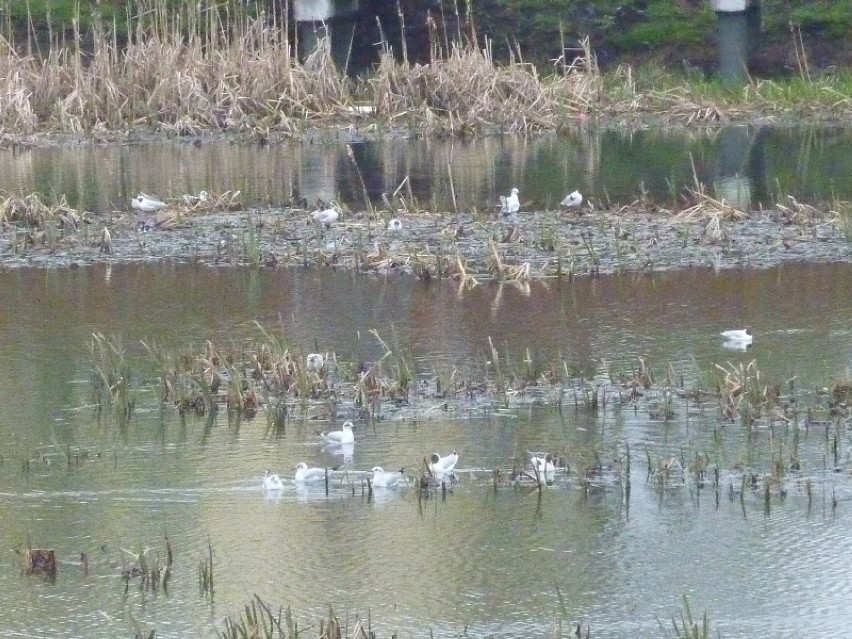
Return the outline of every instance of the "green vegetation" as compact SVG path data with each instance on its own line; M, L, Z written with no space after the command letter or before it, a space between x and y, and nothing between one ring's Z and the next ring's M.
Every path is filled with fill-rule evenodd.
M562 55L561 42L572 48L577 40L587 37L593 42L605 68L613 68L622 62L634 65L652 62L680 67L685 65L711 72L715 64L715 18L708 0L599 0L595 2L578 2L574 0L478 0L473 6L477 28L494 39L496 52L501 56L508 52L507 43L522 51L526 59L542 61L555 59ZM760 73L773 75L795 73L793 29L801 37L811 64L816 69L847 66L852 60L852 55L844 41L852 30L852 1L761 0L762 43L756 54L755 67Z
M563 55L562 46L575 47L578 41L588 36L606 68L625 62L632 64L652 62L712 70L715 60L715 17L707 0L603 0L579 2L575 0L479 0L470 4L470 16L478 32L489 37L498 58L507 59L510 53L545 65ZM772 74L796 72L795 64L790 62L794 44L793 30L801 39L815 69L847 66L852 56L844 41L852 30L852 0L761 0L762 43L756 64L760 71ZM129 32L147 20L156 21L159 11L179 14L191 3L175 0L0 0L3 36L20 44L31 40L44 47L50 40L73 39L75 28L86 37L97 24L115 25L117 41L126 42ZM199 11L233 15L245 12L246 3L235 0L197 2ZM278 12L284 3L262 0L248 4L250 11ZM464 3L442 2L445 16L465 9ZM396 3L388 1L388 13L396 14ZM407 9L421 8L418 2L408 2Z

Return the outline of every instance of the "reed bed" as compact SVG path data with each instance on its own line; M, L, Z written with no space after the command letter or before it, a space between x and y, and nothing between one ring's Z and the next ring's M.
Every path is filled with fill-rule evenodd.
M38 193L23 194L0 191L0 225L10 224L21 225L33 228L42 228L49 222L56 222L65 228L76 229L83 222L89 222L92 214L72 207L68 203L64 195L57 198L50 199Z
M486 352L464 362L439 361L415 367L412 356L396 342L371 331L380 355L373 361L347 357L329 350L310 353L287 341L283 328L272 331L259 326L259 337L241 346L225 348L208 341L200 353L192 348L171 352L144 344L154 375L125 371L124 376L156 380L162 404L171 405L182 415L198 415L212 420L220 407L239 419L265 415L267 437L285 437L289 425L345 420L370 421L398 418L427 419L454 411L506 409L545 404L589 418L622 410L641 411L664 428L675 427L697 412L714 424L720 438L727 424L739 424L751 450L756 439L767 443L758 456L737 460L740 470L727 476L731 492L759 487L775 494L784 491L786 473L799 466L799 438L813 429L835 441L835 468L844 467L837 440L851 418L847 400L852 394L848 378L837 378L820 393L798 393L794 381L771 382L754 360L747 363L720 363L697 377L690 389L684 386L684 374L669 367L662 376L644 359L611 368L605 377L589 378L571 371L560 354L549 356L526 349L511 349L489 340ZM704 450L648 457L648 476L661 491L693 481L699 486L711 480L719 492L721 470L718 458ZM573 460L581 471L581 481L593 489L616 472L598 459ZM115 357L112 339L100 336L92 342L109 352L102 357L111 362Z
M365 123L458 135L497 130L520 132L561 129L593 115L616 118L650 116L689 125L714 123L749 117L753 112L842 115L852 112L852 84L846 77L802 78L790 82L754 81L741 90L723 89L717 82L679 76L657 69L638 72L627 66L602 75L588 39L578 44L575 60L561 58L550 68L540 69L515 55L507 63L496 63L489 39L475 36L434 44L430 64L414 64L385 52L376 67L356 81L335 66L326 39L302 61L297 57L287 21L273 12L251 16L240 3L188 2L175 9L162 0L129 2L126 39L117 37L115 26L95 18L88 34L75 28L69 41L55 37L46 52L0 37L0 131L7 143L41 133L62 133L101 138L140 128L178 135L194 135L207 131L239 132L261 142L271 135L297 136L311 126Z

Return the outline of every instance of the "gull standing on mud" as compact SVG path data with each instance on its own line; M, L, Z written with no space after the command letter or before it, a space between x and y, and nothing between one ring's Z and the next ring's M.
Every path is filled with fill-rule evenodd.
M506 215L511 215L516 213L520 210L519 194L519 190L513 187L509 196L500 196L501 214Z
M326 228L330 228L339 218L339 214L336 208L326 208L328 209L314 211L311 216L313 220Z
M145 193L141 193L131 200L132 209L143 211L141 212L155 212L165 207L166 206L165 202L149 196Z
M331 431L327 433L321 433L321 437L326 443L335 445L350 444L354 444L354 435L353 430L354 424L350 421L346 421L342 426L342 430Z
M306 369L313 371L321 371L325 363L325 359L323 355L318 353L311 353L306 356Z
M185 194L182 196L183 200L186 205L191 206L201 203L207 203L209 199L209 194L207 190L202 190L198 195L190 194Z
M583 201L583 196L578 192L580 191L575 190L564 198L561 202L561 206L572 207L576 207L581 205Z

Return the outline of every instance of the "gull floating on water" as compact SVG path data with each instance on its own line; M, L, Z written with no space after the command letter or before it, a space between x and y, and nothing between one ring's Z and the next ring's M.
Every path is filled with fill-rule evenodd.
M402 222L398 218L394 218L389 221L387 228L388 231L398 231L402 230L403 226Z
M753 336L748 328L744 329L727 330L720 333L723 338L729 342L735 342L743 344L751 344L753 340Z
M306 356L306 366L308 370L316 371L320 371L323 367L325 360L324 355L317 353L311 353Z
M350 421L346 421L342 426L342 430L331 431L327 433L321 433L321 436L326 443L333 444L350 444L354 443L354 435L353 430L354 424Z
M578 192L580 191L575 190L564 198L561 202L561 206L572 207L576 207L581 205L583 201L583 196Z
M339 212L334 208L326 208L328 209L314 211L311 217L316 222L329 229L339 218Z
M386 471L381 467L377 466L371 469L373 476L371 482L372 487L381 487L388 488L397 486L403 477L404 468L397 471Z
M282 490L284 486L283 482L277 474L272 474L267 470L264 477L263 482L263 488L266 490Z
M500 196L500 200L501 208L500 212L505 215L519 212L520 204L518 195L520 191L516 188L512 188L510 196Z
M165 202L153 198L143 193L141 193L131 200L132 208L138 210L145 212L155 212L165 207L166 206Z
M432 454L428 465L429 471L434 475L439 476L452 472L458 461L459 457L456 451L443 457L436 453Z
M555 472L555 466L552 460L552 457L549 453L544 456L534 455L531 457L531 461L534 471L546 478L552 477Z
M299 484L312 483L323 481L325 480L326 472L324 468L309 468L305 462L299 462L295 467L295 482Z

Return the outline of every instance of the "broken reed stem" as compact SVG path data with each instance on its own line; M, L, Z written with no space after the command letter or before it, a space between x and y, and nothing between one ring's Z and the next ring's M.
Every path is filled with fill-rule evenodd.
M354 152L351 145L347 145L347 154L357 173L362 191L362 195L364 199L365 207L369 214L369 219L375 219L375 211L371 201L361 172L354 155Z

